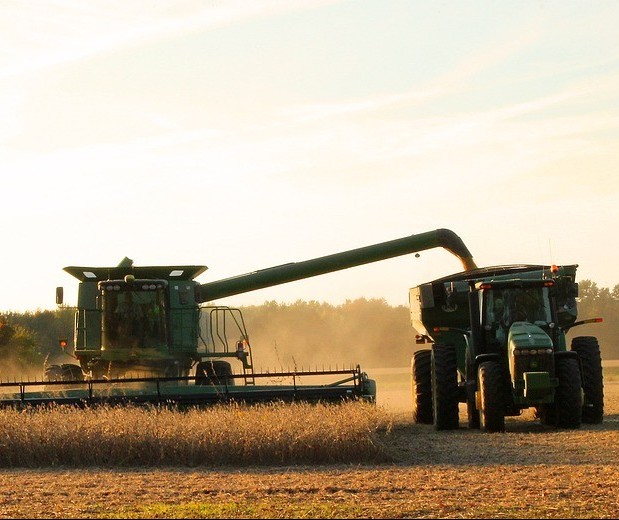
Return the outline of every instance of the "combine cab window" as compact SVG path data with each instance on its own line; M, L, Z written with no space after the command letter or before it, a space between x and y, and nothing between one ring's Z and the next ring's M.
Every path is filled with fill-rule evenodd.
M159 289L153 290L102 290L103 301L102 306L104 325L104 335L103 342L106 347L119 348L133 348L140 347L151 348L166 345L166 311L164 290Z

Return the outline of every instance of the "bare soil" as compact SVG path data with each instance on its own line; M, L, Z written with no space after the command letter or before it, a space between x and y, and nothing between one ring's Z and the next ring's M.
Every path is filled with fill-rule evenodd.
M409 414L410 398L407 391L388 391L379 396L379 406L386 406L394 416L395 427L384 439L385 449L392 457L393 463L377 465L334 465L279 467L140 469L13 469L0 471L0 518L394 518L619 518L619 382L612 381L605 384L605 421L599 425L585 425L579 430L556 430L540 425L527 410L521 417L507 419L507 431L503 434L487 434L466 428L465 414L462 408L462 426L458 431L437 432L430 426L413 424Z

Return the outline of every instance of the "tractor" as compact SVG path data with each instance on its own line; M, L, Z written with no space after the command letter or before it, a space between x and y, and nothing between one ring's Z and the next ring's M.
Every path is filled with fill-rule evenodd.
M587 323L601 322L601 317L577 321L578 284L575 280L577 265L532 265L525 264L479 268L448 276L411 288L409 294L411 321L418 334L417 341L421 346L412 356L411 367L413 419L416 423L431 424L438 430L459 429L459 404L465 402L469 427L488 432L505 432L505 416L517 416L530 407L542 424L552 427L572 429L580 427L582 423L602 423L604 413L602 364L598 340L592 336L574 337L568 350L566 335L571 328Z

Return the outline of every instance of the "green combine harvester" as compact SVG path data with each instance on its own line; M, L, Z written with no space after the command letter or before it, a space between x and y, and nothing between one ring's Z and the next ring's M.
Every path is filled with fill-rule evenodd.
M474 269L435 280L410 289L409 296L412 325L419 332L418 343L431 345L415 352L411 361L413 417L417 423L433 424L437 430L457 429L459 425L459 403L466 403L469 427L489 432L505 431L505 416L519 416L525 409L532 408L542 424L562 428L579 428L582 423L602 423L604 412L602 363L599 344L594 336L574 336L568 349L566 334L572 327L603 320L594 318L577 321L578 285L575 280L577 265L508 265Z
M230 401L249 402L272 401L340 401L344 399L376 400L376 385L358 365L349 369L272 372L255 372L250 339L240 310L211 304L217 299L442 246L459 258L465 271L476 267L470 253L459 237L448 229L432 231L301 262L285 264L221 280L201 284L194 280L208 268L202 265L136 266L127 257L114 267L65 267L65 271L79 280L71 356L75 362L47 365L40 381L0 382L0 405L18 406L55 403L82 405L109 403L199 405ZM58 287L56 303L63 304L63 289ZM68 341L61 341L69 354Z

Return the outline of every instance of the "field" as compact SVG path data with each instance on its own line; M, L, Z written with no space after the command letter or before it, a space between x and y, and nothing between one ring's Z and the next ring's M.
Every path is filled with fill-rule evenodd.
M619 508L619 368L616 363L605 363L605 422L600 425L585 425L577 431L554 430L540 425L527 410L521 417L507 419L506 434L484 434L466 429L463 408L461 429L450 432L435 432L431 426L411 424L408 370L404 369L368 370L378 383L378 415L342 408L341 426L329 411L319 410L324 416L324 439L331 439L318 450L328 454L328 444L354 447L354 437L377 427L376 433L368 436L379 444L376 451L371 446L347 453L336 462L236 464L197 466L184 463L159 467L132 466L72 468L70 464L33 468L10 468L0 469L0 518L433 518L618 518ZM271 445L277 441L280 452L316 427L307 410L287 425L296 432L294 439L283 437L284 427L266 430ZM81 449L96 451L97 438L89 438ZM0 442L0 452L7 443L6 429ZM221 426L233 434L234 424ZM245 446L247 455L256 447ZM117 429L128 428L126 424L117 424ZM20 425L8 425L13 431Z

